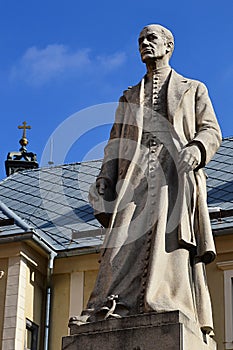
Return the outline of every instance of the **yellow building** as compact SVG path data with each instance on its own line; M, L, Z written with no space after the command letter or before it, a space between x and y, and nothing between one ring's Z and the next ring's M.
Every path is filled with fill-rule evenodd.
M100 160L38 169L32 169L16 172L0 182L0 289L0 345L3 350L22 350L26 349L41 350L61 350L61 338L68 334L68 317L79 314L83 308L92 289L98 269L99 250L103 240L104 231L94 217L92 209L88 203L88 192L90 184L93 183L101 165ZM233 282L233 137L224 140L220 149L207 168L208 177L208 197L211 219L218 255L217 259L207 267L208 280L212 298L216 338L218 350L233 349L233 295L232 290Z

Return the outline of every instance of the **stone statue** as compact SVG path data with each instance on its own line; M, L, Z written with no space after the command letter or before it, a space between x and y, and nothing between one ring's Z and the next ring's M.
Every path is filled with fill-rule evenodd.
M95 286L88 303L78 322L90 322L103 319L143 313L179 310L191 319L199 324L203 332L210 333L213 327L211 304L205 273L205 264L212 262L215 257L215 250L206 200L206 177L203 168L211 159L220 145L221 134L207 90L203 83L182 77L168 65L174 48L174 39L171 32L160 25L153 24L145 27L141 32L139 38L139 49L142 61L146 64L147 72L139 84L127 89L120 98L115 120L105 152L103 163L99 176L90 191L90 200L95 210L95 215L106 228L106 235L101 257L100 267Z

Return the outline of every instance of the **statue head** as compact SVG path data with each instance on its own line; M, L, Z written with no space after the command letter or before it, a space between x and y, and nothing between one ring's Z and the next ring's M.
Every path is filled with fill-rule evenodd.
M139 49L141 56L142 62L146 63L151 60L156 60L165 57L169 60L172 54L174 47L174 38L172 33L166 28L160 25L156 24L152 24L143 28L139 36L138 43L139 41Z

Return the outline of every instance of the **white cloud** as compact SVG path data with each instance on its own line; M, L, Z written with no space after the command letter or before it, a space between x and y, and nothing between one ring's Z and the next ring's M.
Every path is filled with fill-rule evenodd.
M97 61L103 68L104 66L106 71L112 70L119 67L120 66L125 62L126 58L126 57L125 53L115 53L115 54L107 56L97 56Z
M124 63L126 58L125 53L115 53L111 55L104 55L93 57L92 58L90 49L85 49L74 51L72 52L67 46L60 44L47 45L45 48L40 49L35 46L28 48L17 64L12 67L10 77L15 80L22 80L33 86L39 86L65 74L70 74L71 72L76 75L89 73L98 71L100 69L106 72L116 69Z

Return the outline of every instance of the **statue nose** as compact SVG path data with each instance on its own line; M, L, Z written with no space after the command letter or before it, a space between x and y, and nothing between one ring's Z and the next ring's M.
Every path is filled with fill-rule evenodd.
M147 46L149 44L149 40L148 42L147 38L144 38L143 42L142 40L142 46Z
M147 38L144 38L144 39L141 44L141 47L144 48L151 46L150 45L150 43Z

